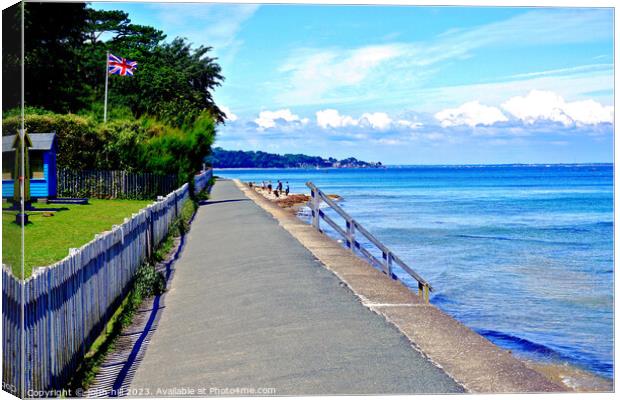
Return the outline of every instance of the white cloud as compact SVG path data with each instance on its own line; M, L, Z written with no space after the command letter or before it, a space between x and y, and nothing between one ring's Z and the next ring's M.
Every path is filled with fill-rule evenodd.
M358 121L349 116L341 115L338 110L332 109L324 109L316 112L316 117L317 125L322 128L337 128L349 126L354 126L358 124Z
M447 127L465 125L472 127L479 125L491 125L497 122L504 122L508 120L504 114L498 108L489 106L482 105L477 101L470 101L457 108L441 110L434 115L443 127Z
M602 123L613 123L613 106L605 106L591 99L571 102L566 102L563 97L553 91L533 90L524 96L513 96L501 104L501 109L509 114L504 114L499 108L480 104L478 100L467 102L456 108L444 109L434 115L443 127L449 127L466 125L472 127L480 125L490 126L498 122L505 122L509 120L507 115L526 124L533 124L540 121L546 121L557 122L567 126L574 124L579 125L594 125Z
M228 107L224 106L219 106L220 110L225 114L228 121L233 122L237 120L238 118L238 116L231 111Z
M390 117L386 113L380 112L376 112L374 113L364 113L361 117L359 121L361 125L365 126L369 126L375 129L384 130L388 128L392 125L392 121Z
M282 109L274 111L261 111L258 117L254 121L258 126L262 130L276 127L276 125L287 125L291 124L296 125L305 125L309 122L309 118L301 118L297 115L292 113L289 109Z
M575 124L584 125L593 125L601 123L613 123L613 106L605 106L591 99L582 101L567 102L558 94L550 91L532 90L525 96L516 96L511 98L502 104L502 108L518 119L526 123L531 124L543 120L557 122L567 125Z
M593 100L589 99L590 100L571 102L565 104L565 112L578 124L587 124L589 125L601 123L614 123L614 110L613 106L605 106Z
M375 130L384 131L390 128L403 127L414 129L422 125L421 123L406 120L402 119L396 122L386 113L382 112L364 113L357 119L348 115L344 115L335 109L324 109L316 112L316 125L324 129L331 128L358 127L363 128L370 128Z

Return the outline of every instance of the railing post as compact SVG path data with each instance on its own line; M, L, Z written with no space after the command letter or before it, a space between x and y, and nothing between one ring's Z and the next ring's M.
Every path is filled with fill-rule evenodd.
M320 216L319 212L320 206L320 198L318 194L318 190L314 188L315 189L311 189L312 203L312 225L315 229L320 230Z
M418 294L426 304L430 302L430 292L428 284L424 283L418 282Z
M353 219L351 219L346 221L347 244L353 254L355 251L355 225Z
M384 269L387 275L391 278L395 280L397 279L396 275L394 274L392 269L393 261L393 256L391 252L391 251L386 252L383 252L383 258L385 263L384 265Z

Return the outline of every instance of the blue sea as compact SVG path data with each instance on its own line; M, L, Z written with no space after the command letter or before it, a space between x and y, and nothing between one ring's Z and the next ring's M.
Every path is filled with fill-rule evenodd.
M613 164L584 165L413 166L378 169L279 169L215 170L216 175L260 183L265 180L290 182L291 192L310 193L304 182L311 181L325 192L343 196L341 206L351 215L433 285L432 303L501 347L512 350L518 356L535 361L568 363L607 378L613 378ZM403 273L398 273L404 282L415 289L416 284Z

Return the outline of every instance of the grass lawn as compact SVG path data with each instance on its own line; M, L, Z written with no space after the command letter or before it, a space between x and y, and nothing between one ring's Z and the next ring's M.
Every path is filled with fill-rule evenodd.
M69 248L77 248L92 240L95 234L110 230L113 225L122 223L125 218L152 203L152 201L132 200L108 200L90 199L88 205L40 204L32 204L36 207L53 208L68 208L68 210L56 211L52 217L45 217L39 212L28 212L30 222L25 228L25 276L29 277L34 267L49 265L67 256ZM14 223L16 211L2 211L2 262L11 266L15 276L20 276L20 250L21 244L20 227ZM3 208L9 207L5 204Z

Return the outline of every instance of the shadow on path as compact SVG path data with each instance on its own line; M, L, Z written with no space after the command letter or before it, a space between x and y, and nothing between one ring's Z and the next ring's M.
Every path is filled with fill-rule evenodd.
M138 310L131 325L122 331L115 346L116 350L109 354L102 364L92 385L85 393L85 397L122 397L133 394L129 392L129 386L137 368L142 360L147 346L153 333L156 329L162 311L165 307L164 302L166 292L145 300ZM166 282L166 289L168 289L174 273L174 265L182 254L185 247L187 233L175 240L176 249L172 256L156 265L156 269L164 274ZM196 217L195 212L189 221L190 226Z

